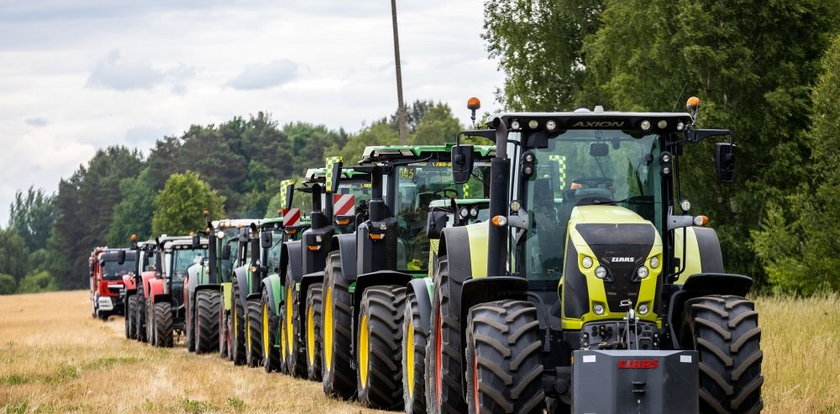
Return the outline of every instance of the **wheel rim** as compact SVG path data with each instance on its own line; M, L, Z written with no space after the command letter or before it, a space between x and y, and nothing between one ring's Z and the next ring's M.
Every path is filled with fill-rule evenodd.
M405 347L404 351L405 357L405 365L406 369L404 370L406 377L408 395L413 399L414 393L414 350L413 323L410 319L408 322L405 341Z
M293 314L292 316L293 304L292 289L289 285L286 292L286 313L285 318L287 345L287 351L290 356L294 353L293 324Z
M308 359L310 366L314 366L315 362L315 327L314 312L313 308L308 306L307 309L307 353Z
M287 348L287 341L286 336L287 338L286 330L285 321L280 321L280 338L281 358L285 361L287 357L288 353Z
M268 304L263 302L262 311L262 333L263 345L264 357L268 360L270 349L271 344L269 342L270 338L269 327L269 313Z
M245 324L246 330L245 328L246 338L246 351L249 356L252 352L252 343L251 334L250 323L246 323L248 324ZM246 314L250 319L250 314L249 316L247 312Z
M362 315L359 334L359 366L360 386L364 388L368 387L367 386L369 351L369 336L368 327L369 325L367 315Z
M323 356L325 365L328 367L332 367L332 362L333 328L334 324L333 317L333 306L332 289L328 288L326 291L324 303L323 302L324 310L322 332L322 338L324 349Z
M237 307L235 303L234 302L231 306L232 313L233 317L232 326L233 324L233 331L231 334L234 340L233 341L234 344L238 344L238 330L238 318Z
M435 347L435 370L434 374L435 388L435 403L439 406L441 402L442 392L442 370L441 366L442 362L442 326L441 321L442 317L442 313L439 309L435 328L436 332Z

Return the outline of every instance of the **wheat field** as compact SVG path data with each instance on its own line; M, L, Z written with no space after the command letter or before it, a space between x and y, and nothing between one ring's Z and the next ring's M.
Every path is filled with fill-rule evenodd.
M0 296L0 406L5 413L126 412L170 413L239 412L323 413L378 413L355 404L324 397L320 384L276 374L266 374L260 369L237 367L215 355L196 355L187 353L184 348L158 349L123 338L123 319L116 317L105 323L90 317L86 291ZM835 361L840 345L840 299L836 294L807 300L784 297L764 297L757 300L763 332L765 413L840 413L840 369Z

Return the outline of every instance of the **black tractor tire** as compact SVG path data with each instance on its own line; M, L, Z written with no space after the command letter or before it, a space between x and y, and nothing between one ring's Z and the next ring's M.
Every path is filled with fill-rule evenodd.
M196 295L195 316L196 320L194 333L195 341L195 349L196 353L206 353L213 352L218 346L217 342L219 338L219 317L218 313L220 308L221 296L218 291L210 290L200 290Z
M428 412L436 414L441 413L454 414L466 412L467 408L461 385L465 372L460 359L464 350L461 341L460 311L451 299L459 295L461 283L449 276L448 258L441 255L435 277L435 286L432 304L431 330L425 354L426 404Z
M286 280L286 296L285 319L287 339L287 358L286 363L289 374L295 377L305 378L307 374L306 367L306 356L304 339L302 329L303 325L300 313L300 292L295 288L296 284L291 271L291 265L288 266Z
M130 295L127 300L125 316L125 325L126 330L125 334L127 339L136 339L136 323L135 319L136 317L137 299L136 295Z
M402 327L402 354L401 358L404 408L406 413L413 414L426 413L425 386L424 369L426 345L429 333L420 326L421 315L416 296L411 292L406 298Z
M758 413L763 407L761 390L764 380L761 370L763 354L760 348L761 331L758 324L758 314L755 310L754 303L740 296L710 295L689 300L685 305L681 344L686 347L691 347L699 352L700 382L700 412L704 414L711 413Z
M286 325L286 300L280 303L279 318L278 325L279 323L280 357L280 372L283 374L290 375L287 364L288 356L288 335Z
M140 342L144 343L148 342L146 327L146 313L145 309L146 303L145 298L141 295L143 294L134 295L136 299L135 316L135 338Z
M146 334L147 342L153 346L157 346L157 338L155 334L155 314L154 310L155 306L154 302L150 301L146 301L145 308Z
M184 323L185 335L185 346L188 352L195 352L195 319L196 315L194 307L195 303L194 301L192 305L188 305L188 303L185 303L185 319ZM187 302L191 301L189 295L187 295Z
M324 391L327 395L350 400L356 393L356 374L351 364L352 360L351 348L352 342L352 314L353 298L349 291L349 285L343 276L339 251L334 251L328 256L325 267L323 315L321 324L323 344L322 350L323 362L322 384Z
M322 334L321 330L322 318L322 283L315 283L308 287L306 310L306 335L307 379L320 382L322 378Z
M261 332L263 351L263 367L266 372L280 371L280 349L276 345L278 342L278 333L279 323L277 315L271 309L268 302L272 299L267 289L263 289L261 297Z
M357 393L359 401L367 406L388 410L396 410L403 406L401 358L400 348L402 343L402 323L406 293L405 286L373 286L366 289L363 293L360 306L359 326L357 330Z
M231 335L230 353L233 363L237 366L246 364L246 309L239 299L239 286L235 279L232 284L232 299L231 310L232 314L230 318L232 324Z
M469 412L497 413L501 414L524 413L543 413L546 406L542 378L543 367L540 360L540 353L542 346L538 330L539 326L536 309L529 301L505 300L477 305L471 308L467 322L466 366L467 401Z
M256 367L262 364L263 355L262 334L262 320L261 303L259 299L251 299L247 301L247 316L246 355L246 365L250 367Z
M155 324L154 322L156 346L168 348L173 347L174 320L171 303L167 301L155 303L154 312Z
M224 295L220 290L220 299L218 307L219 327L218 335L219 356L224 359L229 359L230 341L230 317L229 312L224 309Z

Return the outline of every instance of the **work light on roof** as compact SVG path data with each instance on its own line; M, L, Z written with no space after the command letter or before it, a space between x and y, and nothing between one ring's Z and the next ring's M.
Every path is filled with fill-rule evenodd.
M548 120L546 123L546 128L548 131L552 131L556 129L557 125L555 121L553 120Z
M528 126L531 129L536 129L539 127L539 123L537 120L533 119L529 121Z
M510 125L511 129L517 130L520 129L520 124L518 120L513 120Z
M640 125L641 129L645 131L647 131L651 129L651 125L650 121L646 120L643 120Z

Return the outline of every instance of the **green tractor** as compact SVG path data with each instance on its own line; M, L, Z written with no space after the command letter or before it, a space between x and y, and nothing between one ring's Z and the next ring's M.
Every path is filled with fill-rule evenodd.
M431 203L441 199L451 204L451 199L485 197L488 185L482 172L489 172L489 163L478 161L473 180L465 185L453 183L450 173L450 145L366 147L361 164L371 173L372 190L367 219L359 223L355 233L336 236L331 243L324 273L324 293L322 325L323 385L326 394L351 399L355 394L363 404L393 410L403 404L400 343L402 336L403 309L407 294L428 296L428 288L422 278L427 277L432 248L427 231ZM489 160L494 147L474 147L475 158Z
M285 261L283 283L284 288L280 334L282 340L281 353L283 360L282 369L291 375L317 381L321 379L320 335L322 286L324 278L324 268L328 254L332 251L334 235L347 235L353 233L361 217L365 217L366 205L371 193L370 174L355 167L343 168L343 160L339 157L327 158L326 168L307 170L303 187L297 190L310 193L312 200L312 211L310 217L310 228L302 233L300 240L285 242L281 260Z
M543 412L678 413L754 413L762 409L760 330L754 304L745 297L752 285L751 277L725 273L720 245L714 230L705 226L707 217L689 215L691 204L681 198L679 158L688 147L711 137L728 137L730 131L695 128L698 99L689 99L689 113L604 112L602 108L555 113L507 113L494 117L491 130L471 130L470 134L495 139L498 151L492 162L489 223L444 229L440 242L440 261L435 273L431 334L426 355L427 401L429 412L539 413ZM722 182L732 182L734 171L734 146L731 141L714 143L716 172ZM468 162L453 166L456 181L463 182L471 175Z

